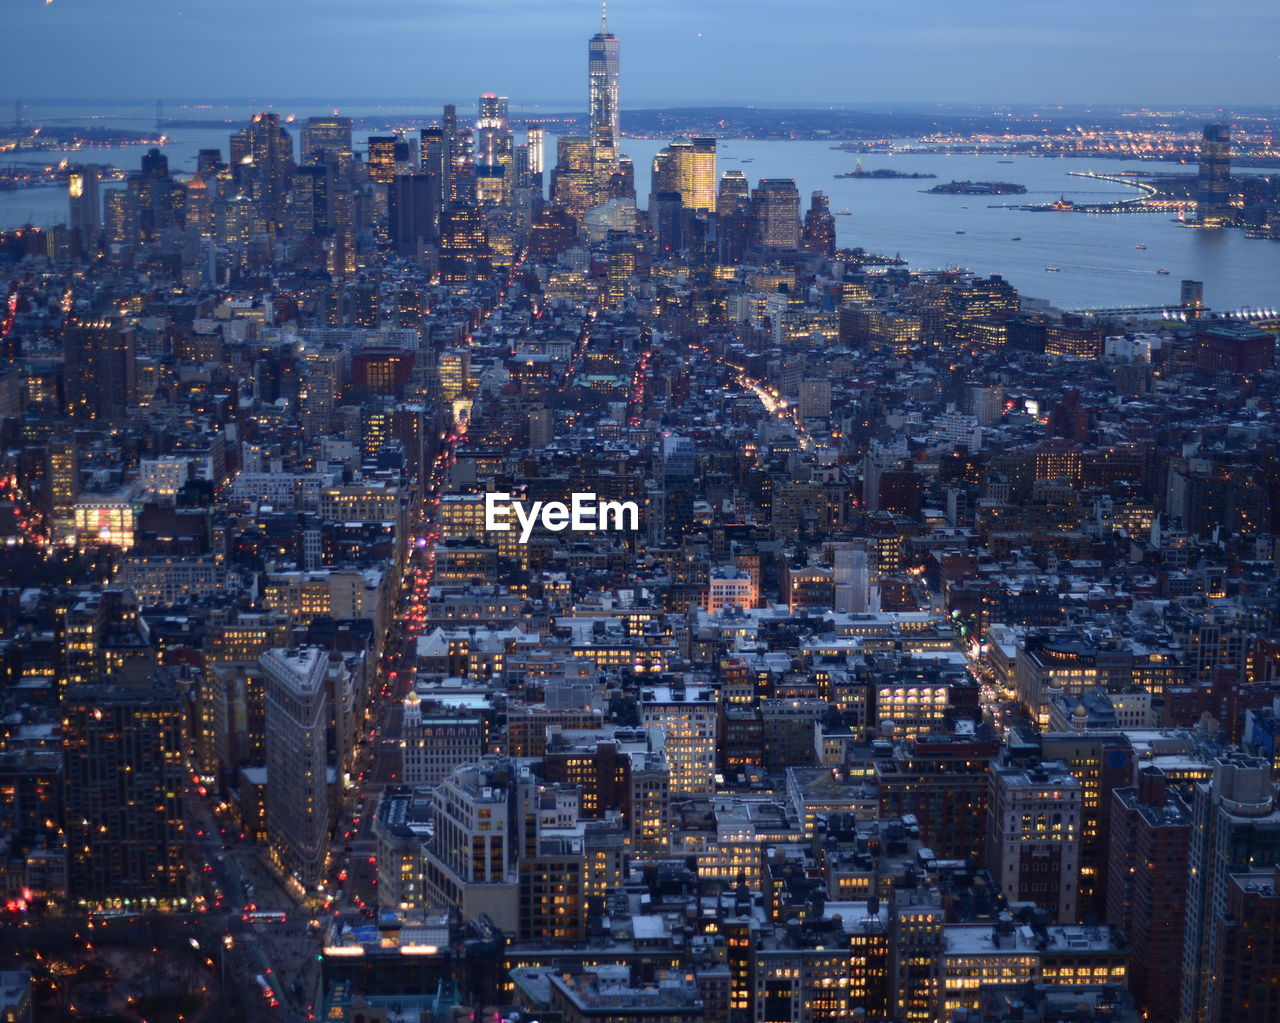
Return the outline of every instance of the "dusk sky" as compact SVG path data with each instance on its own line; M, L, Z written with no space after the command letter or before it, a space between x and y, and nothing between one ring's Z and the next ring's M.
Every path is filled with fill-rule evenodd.
M1080 1L1069 4L1022 0L896 3L891 0L614 0L609 26L622 40L623 107L741 103L1029 102L1260 105L1280 102L1280 4L1263 0ZM499 91L521 105L584 106L585 41L598 25L599 7L585 0L180 0L5 0L0 20L7 41L0 99L165 98L455 99L468 102L481 91Z

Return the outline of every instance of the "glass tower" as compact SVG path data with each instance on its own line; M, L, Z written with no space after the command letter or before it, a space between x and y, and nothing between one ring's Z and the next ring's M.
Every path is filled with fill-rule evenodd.
M591 38L588 51L590 136L594 146L601 149L616 150L619 136L619 40L607 30L606 10L602 3L601 31Z
M1204 125L1200 154L1197 199L1197 218L1199 223L1205 226L1220 226L1231 222L1230 194L1231 190L1230 165L1231 132L1229 124L1217 123Z

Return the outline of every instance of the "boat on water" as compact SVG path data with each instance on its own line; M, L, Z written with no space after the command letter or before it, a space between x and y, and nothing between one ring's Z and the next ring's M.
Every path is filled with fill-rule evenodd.
M745 163L754 162L754 158L748 157L740 158L740 162Z
M1055 266L1049 266L1045 268L1045 271L1051 273L1055 273L1059 272L1059 268Z
M1166 268L1159 268L1156 272L1161 275L1169 275L1170 271Z
M997 162L1001 164L1012 164L1015 162L1012 160L998 160Z
M967 203L967 202L962 204L962 208L964 209L968 209L969 207Z
M842 210L833 211L833 216L850 216L852 212L848 209L840 209Z
M955 231L955 234L960 235L962 235L966 233L964 229L959 229Z
M1014 242L1020 241L1022 240L1020 236L1015 236L1011 238L1011 241L1016 241Z
M1135 250L1143 251L1147 249L1147 245L1139 243L1134 246Z

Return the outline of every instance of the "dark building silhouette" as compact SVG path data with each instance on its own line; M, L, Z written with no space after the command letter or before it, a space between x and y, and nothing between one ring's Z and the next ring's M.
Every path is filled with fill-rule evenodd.
M421 253L424 246L436 240L436 227L439 217L435 202L439 191L431 173L394 176L389 185L389 214L390 240L397 253L404 256L415 256Z
M811 203L805 217L803 228L803 240L805 248L818 255L833 256L836 250L836 227L834 217L830 210L829 198L822 191L814 191L811 196Z
M135 394L135 334L120 321L104 317L76 319L67 327L64 336L64 351L68 410L74 418L87 420L117 420L123 418Z
M183 700L169 672L141 663L127 666L101 683L70 686L63 700L63 738L69 898L91 904L120 899L144 909L155 901L174 903L186 894L185 836L183 829L182 801L186 781L183 760Z

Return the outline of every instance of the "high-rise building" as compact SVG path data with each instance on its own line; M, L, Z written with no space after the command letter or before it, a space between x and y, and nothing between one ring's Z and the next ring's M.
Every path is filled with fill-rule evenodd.
M514 143L508 120L509 103L506 97L484 94L479 99L475 163L476 171L477 201L483 202L501 203L509 199L514 183Z
M306 162L323 154L329 154L341 157L349 157L352 153L352 122L350 117L342 117L335 115L310 117L301 134L300 160Z
M214 195L204 177L203 172L197 171L186 185L185 222L187 227L196 231L201 237L212 238L215 230Z
M836 249L836 229L834 217L830 210L829 199L822 191L814 191L811 196L811 203L804 220L803 231L803 242L805 247L817 255L834 256Z
M662 466L661 517L653 516L655 526L661 526L668 538L678 537L693 526L693 505L696 487L694 441L689 438L672 435L662 438Z
M81 245L87 250L95 246L102 227L102 209L99 168L93 164L74 167L69 173L68 190L70 209L69 227L80 232Z
M1047 910L1055 922L1075 924L1077 914L1082 796L1081 785L1062 762L1045 761L1033 766L993 761L990 770L987 849L988 867L1001 892L1010 902L1033 902Z
M641 693L641 722L647 728L661 728L664 736L663 746L670 771L670 793L674 796L714 791L719 701L715 690L701 687L656 686Z
M631 280L635 272L635 248L630 244L617 244L611 248L608 256L607 285L606 299L609 305L615 308L622 306L630 292Z
M474 919L484 912L503 930L515 933L519 924L517 872L522 843L524 805L532 793L532 780L509 760L487 756L479 762L459 766L435 789L433 802L435 826L433 840L425 849L424 892L428 903L456 907L464 917Z
M317 161L298 167L294 175L291 202L291 229L298 235L314 234L318 237L326 237L331 233L330 210L330 196L333 190L335 165L329 160Z
M329 658L323 650L311 647L268 650L259 660L265 676L265 747L267 763L266 822L272 860L284 875L308 891L323 880L330 821L327 777L328 773L327 731L329 720L325 676Z
M755 221L754 243L765 248L784 249L799 248L801 227L799 194L794 179L762 179L752 193L753 214Z
M554 204L563 208L580 221L586 210L604 201L604 192L599 183L595 172L594 149L589 138L582 136L559 136L557 140L557 161L552 173L551 186L551 199Z
M620 137L619 122L619 40L608 31L605 7L602 3L601 30L589 40L588 56L589 100L588 106L589 135L593 148L609 151L615 159Z
M1216 955L1209 969L1217 981L1218 996L1211 1015L1204 1019L1218 1023L1248 1019L1271 1020L1280 1018L1280 941L1275 940L1280 931L1280 868L1279 864L1273 868L1257 869L1229 876L1225 909L1214 919Z
M488 730L483 719L473 715L452 715L434 714L423 710L420 698L412 692L404 702L404 715L401 741L404 783L411 786L432 786L440 784L458 764L476 762L484 755Z
M875 768L880 796L880 816L890 818L913 814L919 822L922 841L940 857L962 859L972 856L983 861L990 789L989 766L999 753L999 743L994 740L976 740L970 736L935 733L918 736L895 748L894 757L876 761Z
M945 917L942 900L918 889L895 889L892 893L889 914L891 948L890 963L893 1018L904 1023L931 1023L938 1018L942 1000L942 977L944 954L943 930Z
M140 219L138 204L138 194L136 188L125 187L107 192L105 203L105 231L107 244L126 246L136 245L139 241Z
M745 175L740 170L725 171L719 183L716 208L718 223L718 261L723 264L741 263L752 240L753 219L751 211L750 187Z
M531 175L542 175L544 166L544 129L539 126L530 126L527 130L526 144L528 148L528 170Z
M330 226L330 236L327 240L327 268L332 277L345 280L354 276L357 265L357 211L356 200L350 188L344 184L335 188L329 197L328 221Z
M675 140L654 156L651 169L651 209L655 196L662 192L678 192L684 208L706 212L715 211L717 203L716 186L716 140L710 136Z
M483 214L471 204L459 204L442 214L439 253L441 280L446 283L462 283L472 279L488 279L491 267L487 223Z
M232 169L241 191L254 202L256 213L274 230L285 226L286 201L295 166L292 137L282 125L278 113L256 113L250 124L231 136Z
M1191 317L1198 317L1204 306L1204 282L1194 280L1182 280L1180 287L1180 305Z
M1232 220L1230 159L1231 153L1231 126L1223 122L1204 125L1201 144L1197 188L1197 222L1202 225L1215 227L1229 224Z
M47 511L55 520L68 521L72 519L80 488L78 448L73 438L64 437L52 440L44 446L45 464L43 502Z
M439 212L434 205L437 190L432 173L397 175L391 181L388 192L389 230L390 241L400 256L419 256L425 246L435 240Z
M115 904L140 909L164 905L176 909L186 893L185 837L182 810L184 786L184 701L170 669L161 669L136 661L98 682L67 687L62 706L65 824L68 854L68 886L70 899L86 905Z
M718 188L716 212L722 217L730 213L743 204L750 203L750 188L749 183L743 172L739 170L727 170L721 177Z
M1182 982L1179 1017L1180 1023L1224 1023L1241 1018L1234 1010L1249 1000L1220 971L1228 960L1226 940L1234 962L1229 976L1235 980L1271 955L1274 942L1245 944L1234 942L1237 932L1224 928L1234 875L1272 869L1280 860L1280 814L1269 759L1228 754L1215 760L1212 779L1196 783L1192 789L1190 854L1185 895L1185 923L1182 958ZM1252 983L1259 997L1274 986L1274 973L1252 972Z
M1107 906L1108 858L1111 836L1112 791L1130 785L1133 777L1134 754L1127 737L1121 732L1087 733L1048 733L1040 736L1041 755L1047 760L1063 761L1081 786L1081 810L1079 834L1079 875L1077 913L1080 920L1102 918Z
M440 140L441 144L440 159L442 167L441 182L442 199L441 204L442 210L451 205L457 199L457 179L462 151L459 140L456 105L447 103L443 108L441 121Z
M1131 991L1153 1020L1176 1020L1178 1012L1191 822L1185 806L1167 790L1167 777L1157 766L1147 766L1138 771L1138 787L1114 790L1108 870L1106 919L1122 933L1133 951L1129 983Z
M64 354L68 412L75 418L106 421L122 419L136 394L135 333L120 320L90 317L72 319L64 330Z
M396 175L398 166L408 161L410 152L407 140L400 136L370 136L368 140L368 167L370 179L379 184L389 184Z

